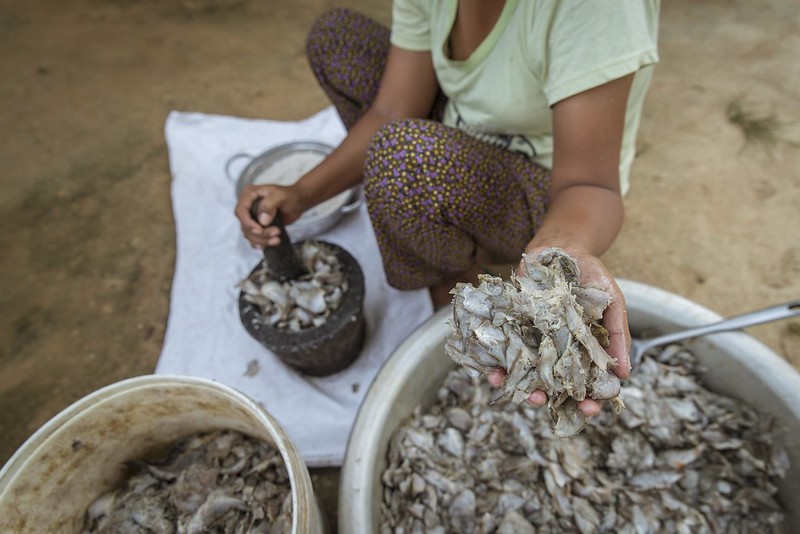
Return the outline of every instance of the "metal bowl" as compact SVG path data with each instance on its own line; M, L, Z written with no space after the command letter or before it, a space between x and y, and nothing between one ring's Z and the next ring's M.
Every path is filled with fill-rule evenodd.
M236 197L240 196L246 186L262 184L291 185L322 161L333 150L332 146L314 141L300 141L277 146L257 156L242 153L234 155L226 162L225 171L229 179L236 183ZM334 226L344 215L357 209L364 202L360 187L356 186L340 193L305 212L298 220L286 226L287 231L293 242L315 237ZM250 161L237 177L233 173L232 167L238 162L245 160Z
M450 328L446 322L452 311L446 306L408 338L385 363L367 393L352 429L341 474L339 502L339 532L380 532L380 505L384 494L381 476L387 465L386 459L390 437L417 406L427 407L435 402L438 389L455 364L444 352L444 340ZM792 467L779 485L779 496L786 511L783 532L800 532L800 374L769 348L745 333L725 333L685 342L708 372L702 377L709 388L721 394L740 399L761 412L775 417L785 428L785 443ZM626 298L631 329L634 334L644 331L665 333L721 320L720 316L684 298L644 284L621 280L619 284Z

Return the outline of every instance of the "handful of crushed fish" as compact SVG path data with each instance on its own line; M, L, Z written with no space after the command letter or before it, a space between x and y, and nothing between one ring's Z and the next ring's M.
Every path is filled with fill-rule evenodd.
M154 464L131 462L134 473L121 488L101 496L87 509L83 533L135 533L190 534L210 532L230 534L237 533L290 533L292 524L291 486L285 466L279 452L265 443L233 431L218 431L193 436L178 443L164 463Z
M603 350L608 344L608 332L599 324L604 311L611 301L611 295L602 289L580 286L578 265L573 258L558 248L543 250L536 258L523 254L524 276L512 276L510 282L488 275L480 275L481 284L476 288L471 284L459 283L454 289L452 330L446 339L445 352L458 364L464 367L475 378L498 368L504 368L508 373L501 388L501 398L511 398L515 404L522 403L535 389L543 390L547 394L556 436L572 437L584 427L587 419L578 407L578 402L587 398L613 401L618 410L623 406L619 398L620 380L609 368L617 363Z
M568 532L607 533L779 532L784 516L777 499L776 481L787 473L790 459L775 437L779 429L741 402L710 392L698 381L694 356L674 345L664 350L657 359L648 356L620 393L628 408L619 414L607 410L590 420L583 432L572 439L553 439L548 413L525 404L517 406L507 400L491 403L493 388L484 381L476 383L462 368L451 372L438 392L438 402L425 411L419 409L391 436L387 468L383 473L382 534L406 532L485 534L520 534Z
M339 307L348 288L347 280L338 258L332 248L318 241L308 240L295 247L301 262L309 273L296 280L281 282L272 279L265 267L254 272L239 284L239 288L243 291L245 300L257 306L264 323L271 326L295 332L323 325L329 316Z

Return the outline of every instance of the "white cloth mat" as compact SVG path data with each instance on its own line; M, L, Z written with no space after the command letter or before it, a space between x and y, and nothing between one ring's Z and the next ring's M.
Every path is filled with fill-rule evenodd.
M345 130L333 108L328 108L305 120L296 122L257 120L179 112L170 112L165 127L172 177L172 197L177 239L177 256L167 329L163 349L155 370L156 374L188 375L210 378L239 390L261 404L280 422L309 466L334 466L342 464L349 434L362 399L384 361L415 328L432 315L433 309L427 290L399 291L388 286L365 206L344 217L338 225L318 237L344 247L357 259L365 273L367 336L360 358L346 370L328 377L310 379L290 369L246 332L239 319L237 283L254 268L263 256L245 241L233 212L236 201L235 184L225 176L224 165L233 154L244 152L255 156L277 145L300 140L312 140L337 145L344 138ZM246 370L254 359L260 372L249 377ZM241 172L244 162L234 172Z

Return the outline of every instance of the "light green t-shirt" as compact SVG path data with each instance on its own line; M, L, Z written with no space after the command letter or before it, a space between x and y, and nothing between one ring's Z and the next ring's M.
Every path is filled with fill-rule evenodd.
M446 125L457 127L478 138L530 156L539 164L551 168L553 148L551 106L568 97L635 72L626 114L620 162L620 184L623 194L628 189L630 167L635 154L635 140L644 99L652 74L653 65L658 61L657 42L659 0L507 0L499 19L491 32L466 61L453 61L447 57L447 44L457 11L457 0L394 0L391 42L398 47L414 51L431 51L433 63L440 86L448 100L443 121Z

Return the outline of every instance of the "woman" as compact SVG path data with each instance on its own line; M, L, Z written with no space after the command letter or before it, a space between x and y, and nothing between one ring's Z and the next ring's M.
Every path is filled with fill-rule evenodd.
M429 288L435 306L450 302L449 292L458 281L475 281L480 269L475 260L478 247L498 256L516 258L551 246L561 247L578 260L583 283L591 282L610 290L615 298L603 321L611 335L608 353L617 360L616 373L623 379L629 374L629 337L623 295L598 257L612 244L624 220L621 194L625 192L643 100L657 56L656 44L658 0L602 0L561 2L530 0L395 0L391 31L362 15L338 8L318 20L308 38L308 54L313 70L347 127L347 137L330 156L291 187L253 186L244 191L235 209L245 236L256 248L278 244L277 229L268 225L278 209L290 223L309 208L363 181L366 199L389 283L400 289ZM588 399L580 406L588 416L599 412L599 403ZM259 199L258 223L249 216L250 204ZM539 406L547 400L539 390L528 401ZM497 385L504 377L501 370L489 379Z

